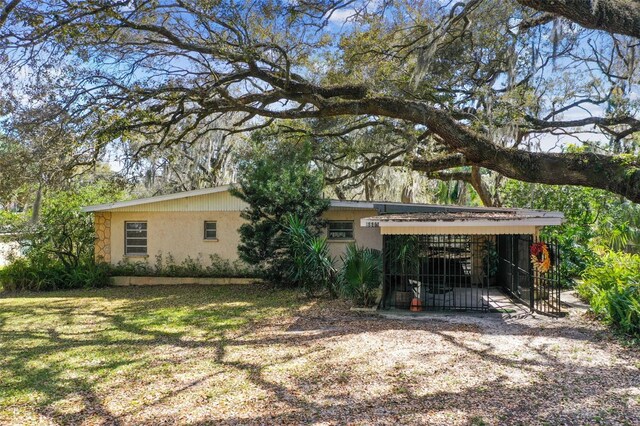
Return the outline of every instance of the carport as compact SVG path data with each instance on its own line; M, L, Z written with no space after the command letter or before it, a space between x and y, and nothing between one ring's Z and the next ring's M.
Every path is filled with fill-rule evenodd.
M558 252L556 243L540 240L541 227L561 225L563 213L520 209L486 209L476 208L472 210L441 210L385 214L361 219L362 226L379 228L383 238L384 278L381 307L386 309L487 311L491 309L491 298L504 294L538 312L552 314L560 314ZM535 264L548 259L548 265L543 268ZM542 246L545 254L537 256Z

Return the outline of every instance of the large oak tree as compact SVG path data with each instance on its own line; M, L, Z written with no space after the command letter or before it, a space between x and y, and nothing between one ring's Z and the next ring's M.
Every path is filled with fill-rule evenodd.
M362 140L377 132L395 140L347 165L329 154L329 161L350 178L384 165L409 167L437 178L451 177L471 182L486 203L492 202L482 183L482 169L527 182L580 185L606 189L640 203L640 161L638 155L638 4L629 0L573 1L526 1L471 0L464 2L391 0L380 2L337 0L304 1L90 0L75 2L48 0L7 1L0 10L0 77L8 99L7 130L25 123L34 124L29 108L52 104L50 117L38 116L38 120L60 123L97 150L116 140L142 140L150 146L197 140L217 128L222 115L241 113L227 131L234 132L267 126L274 120L305 123L292 129L326 145ZM32 101L19 94L45 91L48 97Z

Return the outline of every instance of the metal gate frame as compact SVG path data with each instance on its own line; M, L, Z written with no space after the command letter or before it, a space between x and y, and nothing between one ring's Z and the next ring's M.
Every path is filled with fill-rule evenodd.
M557 242L546 242L551 260L551 269L543 274L534 269L531 260L531 245L541 241L532 235L383 235L384 277L381 307L407 309L412 300L418 299L422 310L472 310L487 311L489 286L498 285L517 302L521 303L534 312L552 316L562 316L560 300L560 281L559 252ZM481 251L488 240L494 243L497 260L495 269L487 263L473 266L487 271L494 269L494 283L490 283L490 277L483 277L480 281L467 270ZM390 246L395 239L411 246L406 249L407 260L414 263L407 267L399 265L390 255L394 249ZM407 297L400 302L399 293ZM484 257L482 262L489 262Z
M556 241L543 241L531 235L505 235L499 237L498 242L499 262L502 267L500 279L504 290L515 300L529 307L531 311L550 316L562 316L560 297L560 274L558 245ZM538 242L543 242L548 246L551 262L551 268L544 273L534 270L531 260L530 250L533 244Z
M562 314L560 297L561 283L559 250L557 241L542 241L536 238L536 242L544 242L547 246L549 251L551 263L551 267L547 273L541 273L534 270L532 284L533 289L530 300L533 311L552 316L561 316Z
M383 235L384 271L384 285L381 305L385 308L390 307L401 309L408 309L413 301L417 302L420 310L447 310L486 311L490 308L488 302L490 279L481 272L490 270L489 258L486 254L488 245L495 247L495 235L468 235L464 234L430 235L417 234L415 235Z

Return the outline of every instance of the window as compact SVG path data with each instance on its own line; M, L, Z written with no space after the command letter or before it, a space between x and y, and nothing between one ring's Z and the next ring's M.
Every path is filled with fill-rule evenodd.
M204 224L204 239L207 240L216 240L217 238L217 223L214 221L205 221Z
M351 240L354 238L353 221L328 221L328 240Z
M147 222L125 222L125 255L147 255Z

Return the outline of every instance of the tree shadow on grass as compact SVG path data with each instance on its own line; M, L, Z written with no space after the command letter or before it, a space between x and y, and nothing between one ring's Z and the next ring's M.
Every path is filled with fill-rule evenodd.
M573 423L583 415L595 417L593 408L584 402L595 394L604 395L616 388L640 386L640 379L608 380L619 372L616 367L587 367L554 356L543 348L530 347L537 359L517 359L495 351L491 344L480 346L464 338L457 338L458 333L473 332L484 336L499 333L532 339L546 333L576 335L575 331L547 331L524 325L507 326L487 332L478 327L437 321L425 322L392 320L350 313L340 308L298 310L292 299L262 298L260 292L225 292L209 295L201 288L187 288L147 291L130 299L117 294L102 298L127 302L110 310L100 310L89 302L78 306L58 300L33 307L14 306L4 313L0 336L4 359L1 368L10 378L0 388L18 395L34 393L42 396L34 410L57 423L69 424L90 416L106 424L143 423L145 412L153 407L164 406L211 383L215 372L197 378L146 401L142 406L112 413L103 402L104 390L97 390L111 379L114 370L130 367L143 370L151 358L168 346L185 351L175 362L176 369L190 367L194 357L202 356L224 371L245 377L252 385L268 394L274 412L223 418L211 413L201 415L204 423L302 423L319 420L334 422L391 423L400 418L409 422L446 411L484 414L495 419L507 419L509 424L531 420L532 411L540 413L535 422L568 420ZM388 332L430 335L442 342L442 352L456 348L470 362L479 360L492 366L514 368L533 374L544 367L551 376L579 371L581 377L594 378L598 386L592 383L569 391L556 380L546 384L542 377L516 389L500 380L483 380L481 389L472 387L455 392L440 391L424 394L414 389L410 377L397 383L398 390L373 397L358 397L358 382L346 389L324 390L324 399L316 402L307 389L317 387L312 374L297 381L272 380L264 373L268 368L309 357L334 343L366 333L373 338L383 339ZM240 347L255 354L272 347L296 348L290 353L280 354L270 361L256 362L230 357L229 352ZM60 323L34 324L26 330L5 329L13 314L22 319L38 315L44 308L50 317L61 316ZM56 355L74 355L85 350L110 360L95 366L83 364L85 360L72 365L56 364ZM260 333L261 321L270 321L272 312L288 316L272 333ZM69 414L55 407L71 396L80 398L79 409ZM333 380L342 360L333 358L325 361L334 370L327 373ZM83 314L91 324L78 325L68 318ZM600 345L586 329L579 331L590 344ZM149 420L149 424L175 421L170 415ZM433 348L425 348L424 361L434 354ZM239 324L224 321L236 317L247 320ZM39 341L37 347L26 347L22 342ZM580 387L579 380L568 376L568 382ZM179 309L179 316L170 315L173 308ZM564 408L568 403L577 408L572 411ZM122 355L108 358L109 351ZM81 330L68 329L71 324ZM189 296L179 293L191 290Z

